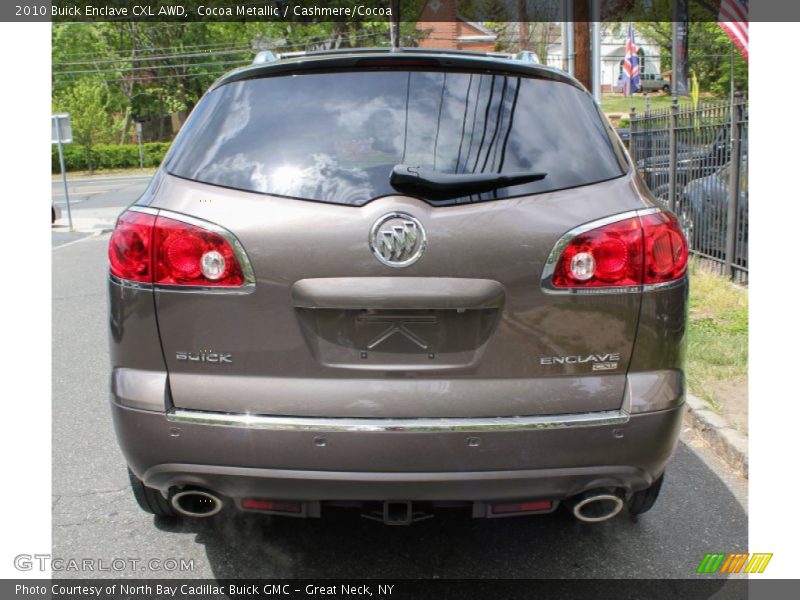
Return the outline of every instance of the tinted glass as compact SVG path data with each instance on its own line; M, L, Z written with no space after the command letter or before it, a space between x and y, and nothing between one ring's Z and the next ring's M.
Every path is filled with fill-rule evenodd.
M625 165L590 97L569 84L525 77L453 72L397 71L362 71L271 77L229 83L207 94L190 117L168 160L167 169L176 176L243 190L357 206L377 197L395 193L389 182L391 170L398 163L422 166L446 173L505 173L534 171L548 174L540 181L434 204L449 204L544 192L588 184L621 176Z

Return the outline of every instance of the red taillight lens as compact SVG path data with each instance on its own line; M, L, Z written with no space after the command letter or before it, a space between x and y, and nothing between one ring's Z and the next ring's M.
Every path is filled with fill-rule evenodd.
M688 248L676 218L671 213L659 212L640 217L636 216L583 232L575 236L563 250L552 275L551 285L560 288L589 288L620 287L669 282L681 278L686 271L688 259Z
M155 283L173 285L223 286L233 287L240 286L245 282L241 266L228 241L219 234L168 218L159 216L155 224L156 256Z
M587 231L575 237L564 250L554 272L552 282L555 287L600 287L637 285L641 282L642 272L642 232L639 218L631 218Z
M115 276L130 281L152 283L153 278L152 261L152 234L156 216L137 212L127 212L121 215L109 243L109 257L111 273Z
M165 217L130 211L121 216L109 244L109 256L112 274L122 279L139 282L178 286L237 287L246 283L242 267L229 241L219 234L201 227Z
M641 217L644 228L644 249L645 259L644 284L661 283L675 280L683 276L686 271L688 262L688 247L677 218L670 213L661 212Z

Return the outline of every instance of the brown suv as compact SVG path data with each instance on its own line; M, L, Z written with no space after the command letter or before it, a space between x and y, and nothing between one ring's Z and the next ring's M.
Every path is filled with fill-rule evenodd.
M552 512L563 501L581 521L610 519L626 505L633 515L652 507L678 436L685 392L683 365L686 328L687 246L674 216L657 205L637 175L621 143L589 94L566 73L529 63L467 53L373 50L278 59L232 72L218 81L194 109L144 196L121 215L109 243L112 406L117 435L130 469L133 491L142 508L159 515L210 516L225 508L313 518L334 505L359 505L366 515L391 524L409 524L439 506L469 506L476 518Z

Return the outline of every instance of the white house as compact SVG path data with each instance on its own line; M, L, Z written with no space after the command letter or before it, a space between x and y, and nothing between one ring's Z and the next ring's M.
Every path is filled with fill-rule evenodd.
M610 92L621 77L625 48L627 25L622 23L614 24L609 23L604 25L601 38L601 88L603 92ZM640 60L640 74L661 74L661 49L658 44L638 33L634 27L635 38ZM560 36L554 43L548 45L546 64L557 68L562 68L562 50Z

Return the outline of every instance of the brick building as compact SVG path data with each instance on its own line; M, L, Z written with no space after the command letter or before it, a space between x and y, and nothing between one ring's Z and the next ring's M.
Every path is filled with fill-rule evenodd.
M455 0L428 0L424 7L417 24L417 29L428 32L427 37L419 42L419 48L439 48L463 50L488 51L495 51L496 35L488 29L477 23L468 21L457 14Z

